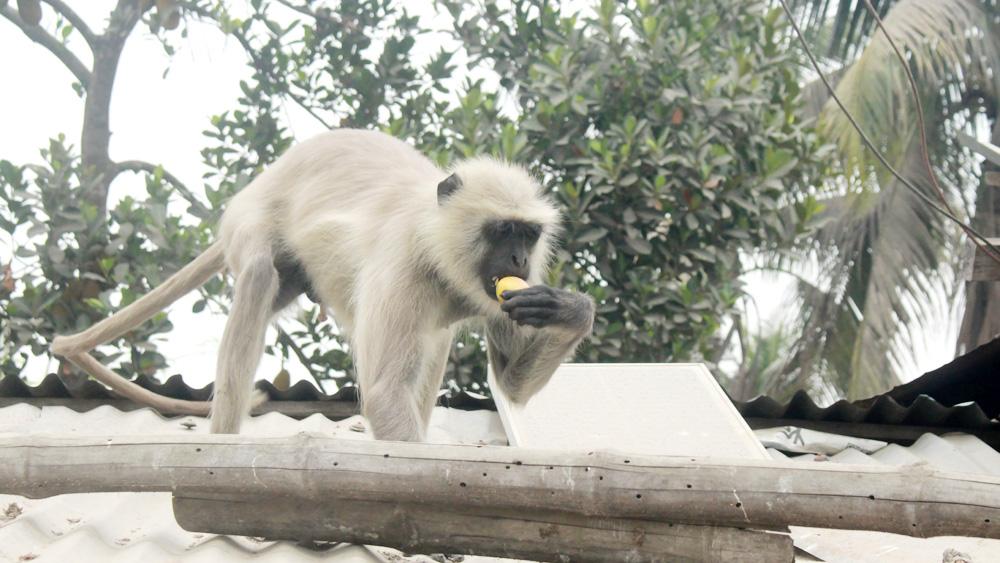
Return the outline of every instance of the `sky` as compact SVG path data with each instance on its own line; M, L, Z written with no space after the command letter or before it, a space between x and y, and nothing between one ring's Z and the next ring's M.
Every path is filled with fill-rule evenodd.
M205 170L199 151L207 143L201 132L208 127L210 117L234 107L239 93L238 82L249 75L243 51L234 40L228 39L212 26L190 22L186 39L175 37L176 54L169 58L158 41L139 29L132 34L124 50L113 95L111 114L111 157L115 160L139 159L161 164L199 194ZM5 19L0 19L0 140L0 157L16 163L39 162L39 149L46 146L49 139L63 132L78 150L83 103L70 86L74 78L51 53L33 43ZM193 295L171 308L175 329L162 338L160 349L171 365L170 373L182 373L189 384L201 387L214 379L215 354L225 321L224 317L190 313ZM752 322L765 325L786 312L792 279L782 275L755 273L745 277L754 304L749 310ZM917 362L907 370L913 377L952 359L955 337L954 323L943 318L940 325L916 336L927 345L916 350ZM283 108L284 121L295 138L303 139L323 131L322 126L294 107ZM103 29L103 20L116 2L107 0L72 3L92 28ZM138 176L123 176L113 185L112 199L130 193L144 195L143 183ZM281 368L279 359L265 355L257 377L271 379ZM40 359L31 363L24 376L35 383L53 367ZM431 36L419 38L416 48L427 53L438 50L440 40ZM292 382L309 378L304 368L291 361L285 367L291 372ZM8 262L13 251L12 241L0 239L0 263ZM426 11L428 3L418 0L404 3L414 12ZM70 36L70 45L78 53L87 53L80 40ZM52 25L52 14L46 6L42 25Z

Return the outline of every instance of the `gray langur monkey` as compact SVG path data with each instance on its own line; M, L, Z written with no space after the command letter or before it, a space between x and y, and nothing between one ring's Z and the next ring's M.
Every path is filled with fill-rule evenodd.
M236 434L253 403L253 381L264 347L265 331L273 315L304 293L332 311L339 328L350 338L362 400L362 411L377 439L422 441L442 381L453 336L460 325L475 323L485 330L489 359L501 390L512 402L524 402L546 384L556 368L591 331L595 308L588 296L541 285L559 225L559 212L523 168L482 157L458 163L449 176L408 144L382 133L336 129L293 147L230 201L221 221L218 241L163 284L109 318L76 335L56 337L51 349L120 392L150 405L176 411L203 412L205 402L169 402L111 372L91 357L88 350L123 334L227 267L235 277L234 297L218 354L215 390L211 406L211 432ZM532 287L507 293L501 305L495 297L494 281L509 275L527 280Z

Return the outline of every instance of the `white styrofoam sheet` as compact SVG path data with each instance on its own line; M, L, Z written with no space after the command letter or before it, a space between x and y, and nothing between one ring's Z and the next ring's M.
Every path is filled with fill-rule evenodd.
M577 450L610 449L640 454L755 459L769 459L768 454L704 365L691 363L671 364L562 364L544 388L523 405L514 405L503 397L491 371L489 377L500 416L511 445L520 447Z

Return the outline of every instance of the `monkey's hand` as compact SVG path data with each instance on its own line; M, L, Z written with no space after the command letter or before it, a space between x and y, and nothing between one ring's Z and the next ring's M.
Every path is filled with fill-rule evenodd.
M536 285L525 289L504 291L501 309L518 325L539 328L551 327L566 330L582 337L591 331L595 312L594 302L587 295L541 285Z

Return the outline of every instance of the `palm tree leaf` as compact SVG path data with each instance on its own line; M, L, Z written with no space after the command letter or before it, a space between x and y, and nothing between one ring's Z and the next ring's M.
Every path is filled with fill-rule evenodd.
M797 13L805 12L803 28L808 34L815 34L818 28L829 28L828 37L823 44L827 56L847 60L853 59L860 51L865 39L870 34L875 22L861 0L840 0L834 3L832 20L827 16L830 12L830 0L796 0L789 3ZM885 15L888 9L894 4L896 0L872 0L873 5L881 16Z
M881 189L850 192L828 200L826 210L827 220L817 233L817 250L815 256L823 273L818 286L799 285L800 338L792 348L795 352L789 364L791 371L802 371L802 378L822 371L840 394L853 398L869 396L898 383L900 370L913 348L912 336L905 328L912 320L932 317L930 306L952 278L941 273L942 242L947 236L942 220L930 211L918 197L894 179L883 179ZM930 192L929 179L920 165L916 133L911 128L899 136L909 141L910 149L899 153L897 158L907 159L896 163L920 189Z
M792 358L785 371L801 382L820 372L838 392L853 398L870 396L892 386L915 348L910 326L934 318L934 300L954 290L955 275L942 261L943 250L953 245L954 230L885 170L863 146L860 137L838 107L828 102L820 116L820 128L845 156L845 182L833 188L833 196L826 200L824 223L817 234L813 259L822 273L816 285L799 284L800 336L792 347ZM1000 47L995 20L988 12L988 4L974 0L902 0L893 4L884 21L886 29L906 54L924 102L931 148L944 149L931 154L935 165L953 167L955 151L943 133L952 126L950 108L961 107L963 92L971 82L995 95L999 91ZM891 164L926 194L932 193L919 142L915 105L903 67L883 34L874 35L856 61L847 68L837 86L837 94ZM834 37L852 37L863 24L859 18L846 19L841 1L835 21ZM945 186L952 204L962 202L960 182ZM876 3L885 9L890 2Z

